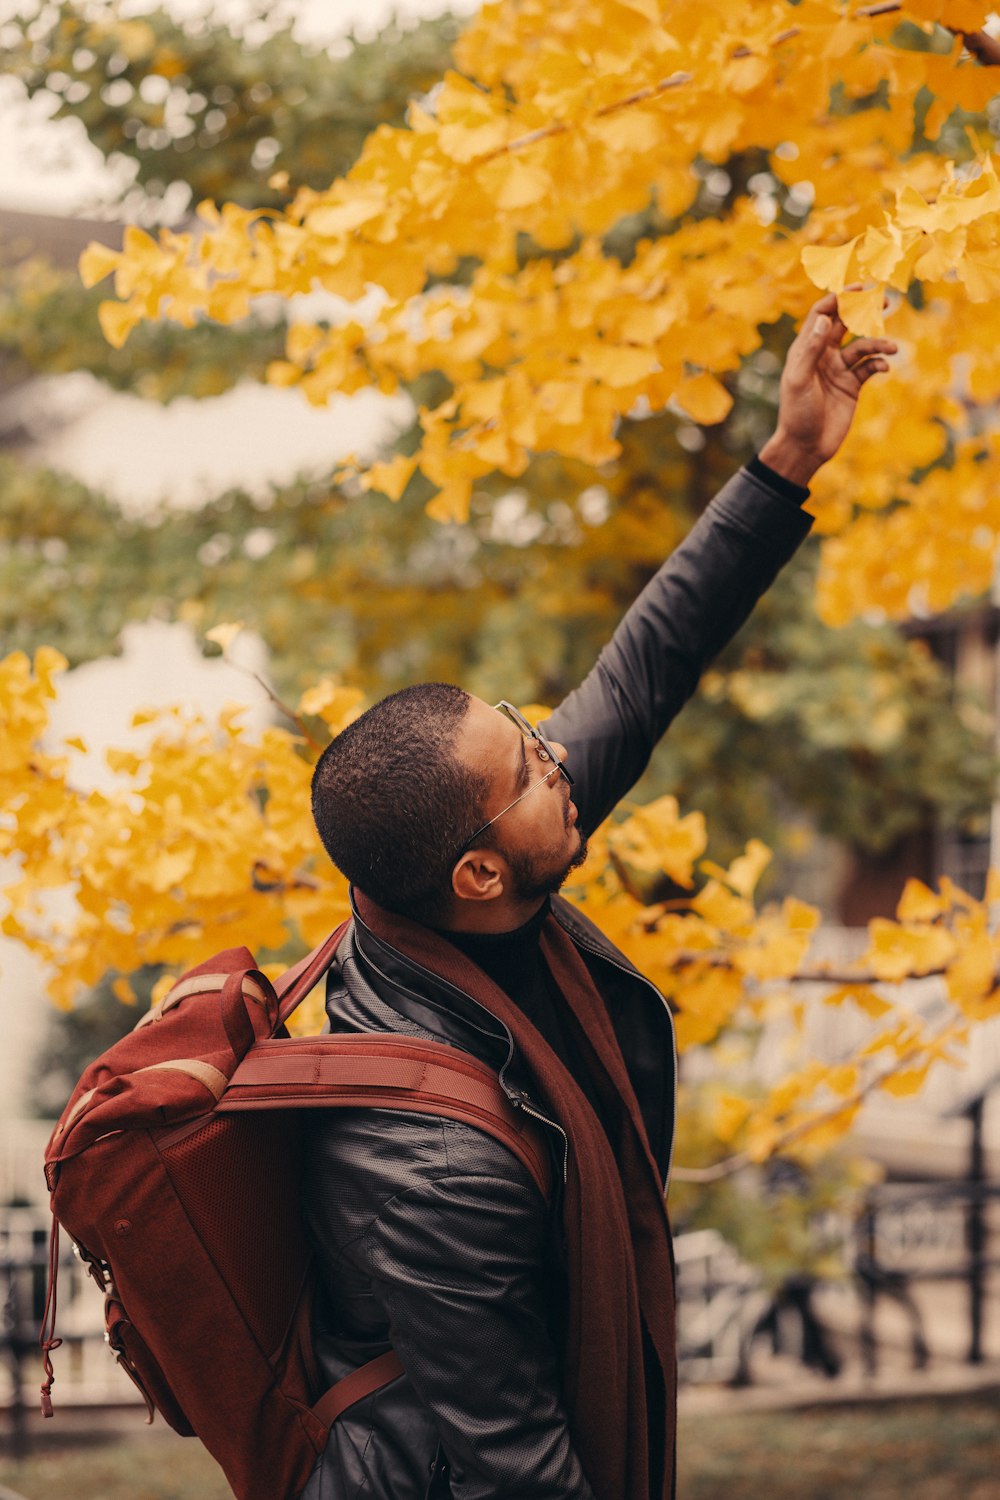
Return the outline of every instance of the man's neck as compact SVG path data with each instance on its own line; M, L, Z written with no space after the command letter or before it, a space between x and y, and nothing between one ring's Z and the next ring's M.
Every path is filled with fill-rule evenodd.
M529 922L551 899L546 895L530 901L507 900L502 897L495 901L485 902L454 902L450 912L437 930L444 932L499 934L514 931Z

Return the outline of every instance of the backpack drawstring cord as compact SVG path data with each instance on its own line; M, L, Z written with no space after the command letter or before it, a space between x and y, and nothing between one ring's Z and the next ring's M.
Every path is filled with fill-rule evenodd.
M54 1371L51 1360L51 1353L62 1345L62 1339L55 1336L59 1259L59 1222L53 1213L49 1247L47 1294L39 1341L42 1354L43 1366L46 1378L40 1387L42 1415L46 1418L53 1417L53 1407L51 1397L51 1388L54 1378Z

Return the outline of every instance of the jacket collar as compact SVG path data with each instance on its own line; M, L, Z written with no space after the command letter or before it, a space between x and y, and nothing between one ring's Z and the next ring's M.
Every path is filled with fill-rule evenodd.
M499 1070L509 1062L514 1052L513 1039L506 1025L464 991L422 966L376 935L360 916L351 890L351 904L354 916L354 946L361 974L382 1001L412 1022L440 1036L445 1040L480 1057Z
M410 1021L434 1033L454 1045L471 1052L500 1071L510 1063L516 1049L510 1031L500 1019L465 992L421 965L375 934L359 914L352 889L350 896L355 925L353 946L360 973L382 1001ZM587 917L562 897L554 896L551 905L552 915L577 946L635 976L644 986L648 984L644 977Z

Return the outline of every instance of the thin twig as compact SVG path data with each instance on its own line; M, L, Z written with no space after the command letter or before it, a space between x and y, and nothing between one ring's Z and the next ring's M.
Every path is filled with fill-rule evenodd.
M223 657L231 667L255 680L275 706L296 726L300 733L316 751L321 752L324 747L310 731L300 716L279 698L264 678L252 668L235 661L223 649Z
M288 707L275 693L263 677L251 668L244 667L240 668L256 680L276 707L295 725L303 736L314 749L321 752L324 747L313 735L299 715Z
M657 98L694 80L694 74L682 70L666 78L595 110L592 118L605 118L625 109ZM567 133L572 127L567 121L555 121L505 143L473 159L469 165L478 167L500 157ZM992 40L981 32L953 32L960 35L982 64L988 66L1000 64L1000 49L986 45ZM903 8L899 0L881 0L881 2L861 8L846 19L871 19L898 12ZM771 46L777 46L801 35L800 27L790 27L773 38ZM739 46L730 53L731 60L757 55L749 46Z
M899 981L888 979L871 971L843 970L821 966L796 970L793 974L782 976L778 982L794 984L805 983L826 983L839 986L886 984L945 977L950 966L943 965L906 973ZM670 973L700 964L715 969L732 970L737 967L731 955L700 949L681 949L664 966ZM1000 970L993 977L993 988L1000 987ZM654 924L645 930L651 934L657 930Z
M660 96L668 91L693 81L694 75L688 72L677 72L669 77L635 92L624 98L603 106L594 111L594 118L604 118L624 109ZM542 140L553 138L568 132L571 126L565 121L555 121L508 142L474 159L472 165L477 167L499 157L525 148Z
M829 1108L791 1127L774 1142L769 1155L774 1155L846 1111L855 1109L886 1080L923 1056L929 1044L945 1039L953 1022L949 1021L930 1037L919 1040L896 1059L892 1066L873 1076L855 1092ZM676 1181L707 1185L731 1176L746 1166L760 1164L753 1161L745 1149L706 1168L674 1167L670 1176Z

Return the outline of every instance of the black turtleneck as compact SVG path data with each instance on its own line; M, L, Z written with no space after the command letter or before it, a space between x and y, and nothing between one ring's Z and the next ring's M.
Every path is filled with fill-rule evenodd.
M541 931L550 914L550 901L546 899L536 914L520 927L504 933L490 933L443 931L439 933L487 974L518 1006L541 1034L577 1082L607 1129L599 1099L581 1055L575 1036L576 1021L554 983L541 953L540 944Z

